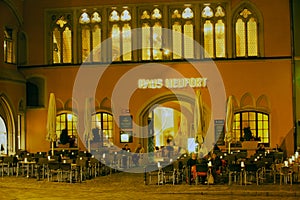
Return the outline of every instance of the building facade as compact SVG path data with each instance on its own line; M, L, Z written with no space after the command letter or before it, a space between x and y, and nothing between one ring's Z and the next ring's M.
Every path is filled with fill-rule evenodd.
M48 104L50 93L54 93L56 100L56 128L57 138L56 147L96 150L100 147L113 145L120 148L127 142L132 149L141 142L147 151L154 151L155 148L168 145L167 141L172 140L179 146L188 149L196 137L199 142L205 141L209 145L218 142L221 146L228 135L225 124L227 123L228 99L232 99L232 110L233 116L230 138L230 143L238 143L244 139L244 128L250 127L253 137L257 138L269 148L281 148L291 155L299 144L297 121L299 113L297 103L298 90L297 83L297 52L297 35L292 31L298 29L297 22L297 3L286 0L230 0L214 1L193 0L188 2L127 0L120 3L75 0L62 2L25 0L5 0L0 3L2 16L0 20L2 31L0 38L5 46L0 51L1 62L0 71L0 93L1 141L4 145L4 153L14 154L19 149L25 149L32 152L49 151L50 145L47 136L47 120ZM85 117L90 107L89 129L92 134L91 142L86 143L87 124ZM69 139L67 147L61 140L61 133L66 130ZM196 106L195 95L201 93L201 106ZM201 124L197 124L194 117L200 112Z

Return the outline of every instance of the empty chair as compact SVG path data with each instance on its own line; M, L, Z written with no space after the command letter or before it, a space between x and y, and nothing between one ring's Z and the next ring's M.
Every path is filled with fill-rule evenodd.
M162 170L163 182L166 183L171 179L174 186L175 182L175 178L176 170L175 172L174 165L172 164L170 164L162 168Z
M281 166L280 171L280 186L282 183L282 179L283 179L285 184L287 184L289 181L292 186L293 178L293 172L291 168L287 166Z
M2 178L5 172L8 176L13 175L16 167L17 162L17 158L12 156L6 156L3 158L2 165Z
M39 181L41 177L42 178L44 179L46 175L47 167L48 163L48 159L45 157L39 157L35 166L35 175Z
M78 174L80 178L80 182L81 182L86 179L87 179L88 165L88 161L86 157L78 157L76 160L76 165Z
M48 166L47 174L48 178L48 181L51 181L49 180L53 181L53 177L56 176L56 179L59 183L61 175L60 163L56 162L49 162L47 166Z
M229 180L228 184L231 185L232 181L232 178L234 178L234 182L236 183L238 178L242 178L240 177L241 173L241 165L239 164L229 164L228 167L228 172Z
M99 164L100 164L98 160L97 159L92 157L91 159L90 157L89 173L91 177L96 177L99 173Z
M65 174L65 179L68 180L66 181L72 183L73 176L73 172L72 163L68 162L70 163L65 162L67 163L60 163L60 171L61 169L60 176L61 174L60 180L62 181L64 180L64 176Z
M245 166L245 184L249 183L248 182L248 181L251 182L257 179L258 167L256 163L247 163Z
M161 184L163 181L163 174L161 169L159 168L158 168L157 164L150 164L148 165L147 165L145 169L145 173L147 173L148 181L149 179L148 184L152 184L152 177L155 177L157 180L158 181L154 183Z

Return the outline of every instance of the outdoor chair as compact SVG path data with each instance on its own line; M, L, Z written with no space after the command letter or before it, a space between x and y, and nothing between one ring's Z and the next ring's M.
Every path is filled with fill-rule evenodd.
M68 162L64 163L60 163L60 167L61 173L60 171L61 179L59 180L63 181L64 179L68 182L72 183L73 177L73 172L72 163ZM65 174L65 179L64 177Z
M89 173L90 177L96 177L99 173L99 161L95 158L91 157L93 158L90 158L89 165Z
M35 166L35 176L36 176L39 181L41 177L43 180L46 176L47 167L48 163L48 159L45 157L41 157L37 159L37 162Z
M175 174L175 180L176 178L175 183L177 184L181 182L183 182L184 178L184 176L185 166L183 162L185 161L182 160L178 160L173 163L175 171L176 171Z
M53 177L56 176L56 179L59 183L61 175L60 163L56 162L48 162L48 169L47 171L48 181L51 181L49 180L53 181Z
M170 164L162 168L162 171L163 183L167 183L171 179L174 186L175 182L176 170L174 169L174 165L172 164Z
M87 175L88 165L88 159L85 157L78 157L76 160L77 174L80 178L80 182L82 182L82 181L87 179L88 177L87 178L88 173Z
M258 167L256 163L247 163L245 166L246 177L245 178L245 184L248 184L252 182L257 180L258 174Z
M299 172L300 168L299 170L300 166L298 164L294 164L292 167L293 171L293 180L294 182L298 182L299 180L299 174L300 176Z
M152 177L156 177L157 178L157 182L156 182L158 185L163 183L163 179L162 170L159 168L158 168L157 164L150 164L148 165L147 165L145 169L145 173L147 173L147 177L149 178L148 184L152 184Z
M202 183L204 183L207 177L208 171L208 167L206 163L204 164L196 164L196 185L197 185L199 180L197 179L200 179Z
M237 179L240 178L240 179L243 178L239 176L241 176L241 165L239 164L229 164L228 167L228 177L229 175L228 179L229 177L228 185L231 185L232 183L232 178L234 178L234 183L237 183Z
M17 162L17 158L13 156L6 156L3 158L2 165L2 178L4 174L7 174L9 176L14 174Z
M291 167L285 166L281 166L280 171L280 186L282 183L282 179L283 179L285 184L289 183L287 182L289 181L292 186L293 178L293 172Z

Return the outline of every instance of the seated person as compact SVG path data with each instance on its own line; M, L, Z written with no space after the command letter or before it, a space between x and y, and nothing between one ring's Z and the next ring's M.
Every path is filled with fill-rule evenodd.
M144 153L144 148L143 148L141 143L139 143L134 152L136 154L133 154L132 159L133 163L137 166L139 165L139 160L141 155L139 154Z
M123 148L122 149L122 154L123 152L122 159L122 168L126 168L130 166L127 165L129 164L128 161L128 156L129 152L131 152L130 148L128 144L125 144Z
M218 181L218 175L220 172L222 166L222 162L220 158L214 153L213 153L211 157L212 167L212 174L214 178L216 184Z
M129 145L127 144L126 143L122 149L123 151L130 152L131 151Z
M198 164L197 155L196 153L192 153L190 158L188 159L187 164L187 170L189 171L186 171L187 177L187 181L189 184L190 180L191 182L195 180L197 176L196 169L196 164Z
M256 151L257 154L264 154L265 152L265 148L263 143L260 143Z

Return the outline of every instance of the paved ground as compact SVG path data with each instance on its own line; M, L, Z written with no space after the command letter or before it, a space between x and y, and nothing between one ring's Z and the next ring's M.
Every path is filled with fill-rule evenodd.
M300 184L286 185L273 184L263 185L230 185L189 185L185 184L175 185L170 184L162 185L153 184L148 186L144 184L144 174L128 173L122 172L106 176L99 177L79 183L51 182L44 180L38 181L32 178L18 177L10 177L6 176L0 179L0 200L49 200L54 199L60 200L75 199L73 200L92 199L166 199L208 199L213 200L220 199L224 200L229 199L275 199L280 199L284 197L285 200L300 199Z

